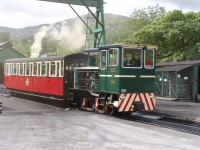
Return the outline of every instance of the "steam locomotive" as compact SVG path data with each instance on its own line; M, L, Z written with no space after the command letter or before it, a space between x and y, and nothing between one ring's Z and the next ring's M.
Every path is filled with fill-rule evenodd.
M102 113L116 114L117 113L129 113L140 110L146 111L155 109L155 48L135 45L120 45L110 45L100 46L97 48L89 49L85 49L83 53L73 54L65 56L59 56L35 58L27 58L9 59L5 61L4 68L4 86L12 93L16 93L25 94L49 98L64 101L69 104L76 104L81 108L86 110L95 111Z

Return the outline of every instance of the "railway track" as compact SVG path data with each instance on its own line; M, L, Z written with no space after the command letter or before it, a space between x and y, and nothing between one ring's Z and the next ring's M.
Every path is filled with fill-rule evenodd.
M176 130L187 133L200 136L200 123L187 120L179 119L180 118L175 118L172 116L170 116L163 114L151 112L150 113L146 112L144 112L133 114L127 117L121 117L122 119L126 119L138 122L146 123L147 124L158 126L166 128L170 128L171 129Z

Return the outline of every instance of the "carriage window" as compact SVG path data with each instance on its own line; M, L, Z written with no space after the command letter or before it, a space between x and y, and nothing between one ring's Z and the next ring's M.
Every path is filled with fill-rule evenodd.
M63 77L64 73L64 61L61 61L61 77Z
M154 50L152 49L148 49L150 50L145 50L145 66L143 66L147 69L151 69L154 68L154 62L153 64L154 60Z
M50 63L52 62L46 62L46 76L50 76Z
M17 65L16 64L12 64L12 75L17 75Z
M41 73L41 63L37 63L38 69L37 68L37 73L40 77Z
M13 73L13 64L10 64L10 75L14 74Z
M7 75L7 64L4 64L4 75Z
M5 64L4 67L4 75L8 75L8 64Z
M56 76L60 76L61 71L60 66L61 68L60 63L61 62L56 62L56 74L57 72Z
M7 64L6 75L10 75L10 64Z
M116 48L111 48L113 49L109 49L109 65L112 66L117 66L118 64L118 49Z
M123 67L136 68L141 68L142 66L141 57L142 59L142 50L140 49L128 48L124 48L123 51L122 65Z
M56 64L57 76L62 77L63 75L63 61L58 61L60 62L56 62Z
M28 63L26 64L25 65L25 75L29 76L30 74L30 64Z
M5 64L4 69L4 74L7 75L8 75L8 64Z
M54 76L55 77L57 73L56 70L56 63L55 62L51 62L50 72L50 76Z
M12 64L8 64L8 68L7 73L9 75L11 75L12 69Z
M100 65L101 69L106 69L107 65L107 54L105 50L103 51L101 51Z
M44 62L42 62L41 71L41 76L45 76L46 74L46 63Z
M30 69L30 70L29 74L32 75L33 73L33 69L32 71L33 65L33 63L29 63L30 67L29 65Z
M24 75L24 65L26 64L20 64L19 71L19 75Z
M20 75L20 64L18 62L16 65L17 71L17 75Z
M37 63L33 63L32 70L32 74L33 76L37 76L38 74L37 67Z

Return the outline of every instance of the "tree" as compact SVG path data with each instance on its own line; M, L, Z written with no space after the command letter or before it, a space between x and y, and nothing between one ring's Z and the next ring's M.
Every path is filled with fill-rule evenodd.
M166 15L166 12L164 7L161 7L158 5L154 6L149 6L149 7L137 10L135 9L133 13L131 14L130 19L126 22L123 33L122 33L124 37L123 36L124 41L132 43L132 38L135 32L139 31L141 29L146 26L150 25L155 22L161 18Z
M8 32L1 32L0 35L0 43L2 43L6 42L10 40L10 33Z
M53 53L55 54L55 52L57 56L58 43L57 45L57 42L54 40L50 40L52 39L46 37L42 39L42 41L41 45L42 49L40 53L42 54L40 55L44 54Z
M29 37L29 38L18 39L14 39L12 40L13 46L13 47L21 53L28 57L30 57L30 50L31 46L33 43L33 37Z
M159 59L161 59L161 61L171 61L184 60L188 60L192 57L187 54L192 52L190 51L198 49L193 47L197 46L196 45L200 40L200 13L190 12L189 12L185 14L181 11L177 10L174 11L170 12L165 16L159 20L158 20L152 24L147 26L140 30L135 33L134 36L133 40L138 43L142 43L153 44L158 45L159 49L158 54Z

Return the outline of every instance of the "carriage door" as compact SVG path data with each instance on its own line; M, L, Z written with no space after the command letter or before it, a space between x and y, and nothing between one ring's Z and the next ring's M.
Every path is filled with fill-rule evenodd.
M100 81L99 79L100 83L100 91L106 91L107 87L106 89L107 85L106 82L107 68L107 63L108 65L107 60L107 51L106 50L102 50L100 54L100 75L99 73Z

